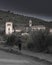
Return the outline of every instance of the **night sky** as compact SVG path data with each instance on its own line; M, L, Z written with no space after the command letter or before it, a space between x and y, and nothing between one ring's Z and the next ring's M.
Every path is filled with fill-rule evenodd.
M0 10L8 10L16 12L14 13L19 13L25 15L37 17L42 19L46 20L50 21L48 20L52 21L52 0L0 0Z

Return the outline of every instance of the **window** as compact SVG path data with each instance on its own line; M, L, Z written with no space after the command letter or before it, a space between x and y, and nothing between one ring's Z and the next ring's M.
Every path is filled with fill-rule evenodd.
M11 24L7 24L7 26L11 26Z
M8 31L10 31L10 28L8 28Z

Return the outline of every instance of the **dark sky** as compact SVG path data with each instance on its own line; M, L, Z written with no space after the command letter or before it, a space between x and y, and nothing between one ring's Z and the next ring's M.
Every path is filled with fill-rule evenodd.
M3 9L17 12L18 13L27 15L36 17L41 18L45 20L52 20L52 0L0 0L0 9Z

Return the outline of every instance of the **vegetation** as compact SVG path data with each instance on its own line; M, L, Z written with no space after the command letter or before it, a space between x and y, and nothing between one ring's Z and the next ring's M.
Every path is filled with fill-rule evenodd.
M40 31L36 31L32 32L30 39L28 43L28 48L34 51L41 51L45 50L46 47L44 46L46 45L45 41L45 37L44 32L43 33L40 29Z
M17 41L17 37L14 35L9 35L11 36L7 36L6 39L6 45L10 46L14 46L15 45Z
M52 25L52 23L50 22L44 21L40 19L35 18L22 15L12 13L9 11L1 11L0 9L0 24L5 24L5 22L10 21L12 21L13 22L15 26L19 23L20 24L26 24L28 27L28 25L30 18L33 22L33 25L43 25L51 27L52 27L52 26L50 26L50 23ZM0 25L3 27L5 25Z
M40 52L44 52L49 53L51 52L52 54L52 34L49 34L49 32L45 30L44 32L40 30L41 31L35 31L31 32L30 36L29 36L27 41L26 39L26 47L30 50L38 52L36 51Z

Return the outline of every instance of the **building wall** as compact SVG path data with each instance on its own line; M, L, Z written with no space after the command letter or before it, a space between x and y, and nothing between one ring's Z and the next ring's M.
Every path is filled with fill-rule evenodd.
M35 30L45 30L47 28L43 26L32 26L32 29Z

